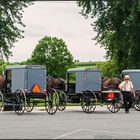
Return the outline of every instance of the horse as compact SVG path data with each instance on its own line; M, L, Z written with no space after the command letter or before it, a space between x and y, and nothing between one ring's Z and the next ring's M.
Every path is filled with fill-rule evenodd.
M63 90L64 92L65 88L65 80L61 78L58 78L48 77L46 81L47 81L47 85L46 85L48 90L52 88L60 90Z
M120 79L115 77L116 78L109 78L103 79L102 84L102 90L106 90L111 89L118 90L119 88L118 87L121 82L121 80Z
M5 87L5 80L4 75L0 75L0 90L3 91Z

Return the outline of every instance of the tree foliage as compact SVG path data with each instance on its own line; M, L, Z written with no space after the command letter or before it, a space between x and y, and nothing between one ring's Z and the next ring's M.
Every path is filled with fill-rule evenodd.
M12 54L10 50L10 49L15 46L13 44L19 39L23 37L22 32L23 34L23 30L18 28L21 27L19 26L23 27L25 26L22 21L21 18L22 18L23 8L27 7L29 5L33 3L28 0L0 0L0 54L1 56L6 58L7 59L10 57L8 56Z
M67 48L67 46L63 40L55 37L48 37L46 36L40 40L36 46L36 47L32 54L31 59L29 59L27 63L30 64L28 63L36 64L45 65L47 69L47 75L55 77L60 77L65 78L66 72L68 68L72 67L74 63L73 61L73 57Z
M0 59L0 75L4 74L5 67L11 63L8 62L4 62L3 59Z
M0 59L0 75L3 73L4 69L4 63L3 59Z
M106 77L111 78L118 76L116 77L120 77L120 73L117 72L117 74L115 70L114 72L114 69L118 69L116 67L115 61L114 63L114 60L110 61L107 61L104 63L99 67L102 71L101 70L102 77Z
M106 50L106 57L107 59L112 61L115 65L115 67L113 67L115 73L117 74L121 72L121 70L129 68L140 68L140 59L139 55L140 51L140 1L138 0L82 0L77 2L78 6L82 7L82 11L81 12L86 18L90 16L91 17L95 19L95 20L92 25L94 30L97 31L97 35L95 38Z

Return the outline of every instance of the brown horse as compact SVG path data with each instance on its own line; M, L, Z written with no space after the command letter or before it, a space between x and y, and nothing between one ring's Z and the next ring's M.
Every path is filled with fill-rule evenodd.
M102 90L114 89L118 89L118 87L121 82L122 81L118 78L106 78L108 79L104 79L102 82Z
M0 75L0 90L3 91L4 89L5 84L5 80L4 75Z
M56 78L51 77L47 78L46 82L47 80L47 88L48 90L52 88L62 90L64 91L65 89L65 80L61 78Z

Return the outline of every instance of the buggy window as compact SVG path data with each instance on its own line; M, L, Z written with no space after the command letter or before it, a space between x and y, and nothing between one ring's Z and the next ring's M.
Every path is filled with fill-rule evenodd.
M69 93L75 93L75 88L76 78L76 74L74 73L68 73L67 77L68 75L67 80L67 90L65 90Z
M12 72L13 71L9 70L7 72L7 80L9 80L9 82L12 78Z
M5 74L6 80L6 90L7 92L11 92L12 78L12 71L10 70L6 70Z

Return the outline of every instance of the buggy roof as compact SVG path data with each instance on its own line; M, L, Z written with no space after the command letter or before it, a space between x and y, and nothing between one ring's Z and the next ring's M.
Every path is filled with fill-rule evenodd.
M93 72L100 72L100 70L95 68L71 68L67 70L67 73L71 73L80 72L86 72L84 71Z
M140 69L129 69L125 70L122 70L122 75L124 73L128 73L133 72L134 73L139 72L140 74Z
M6 66L5 68L6 70L10 69L8 70L15 69L27 69L31 68L38 69L45 69L45 66L41 65L8 65L10 66Z

